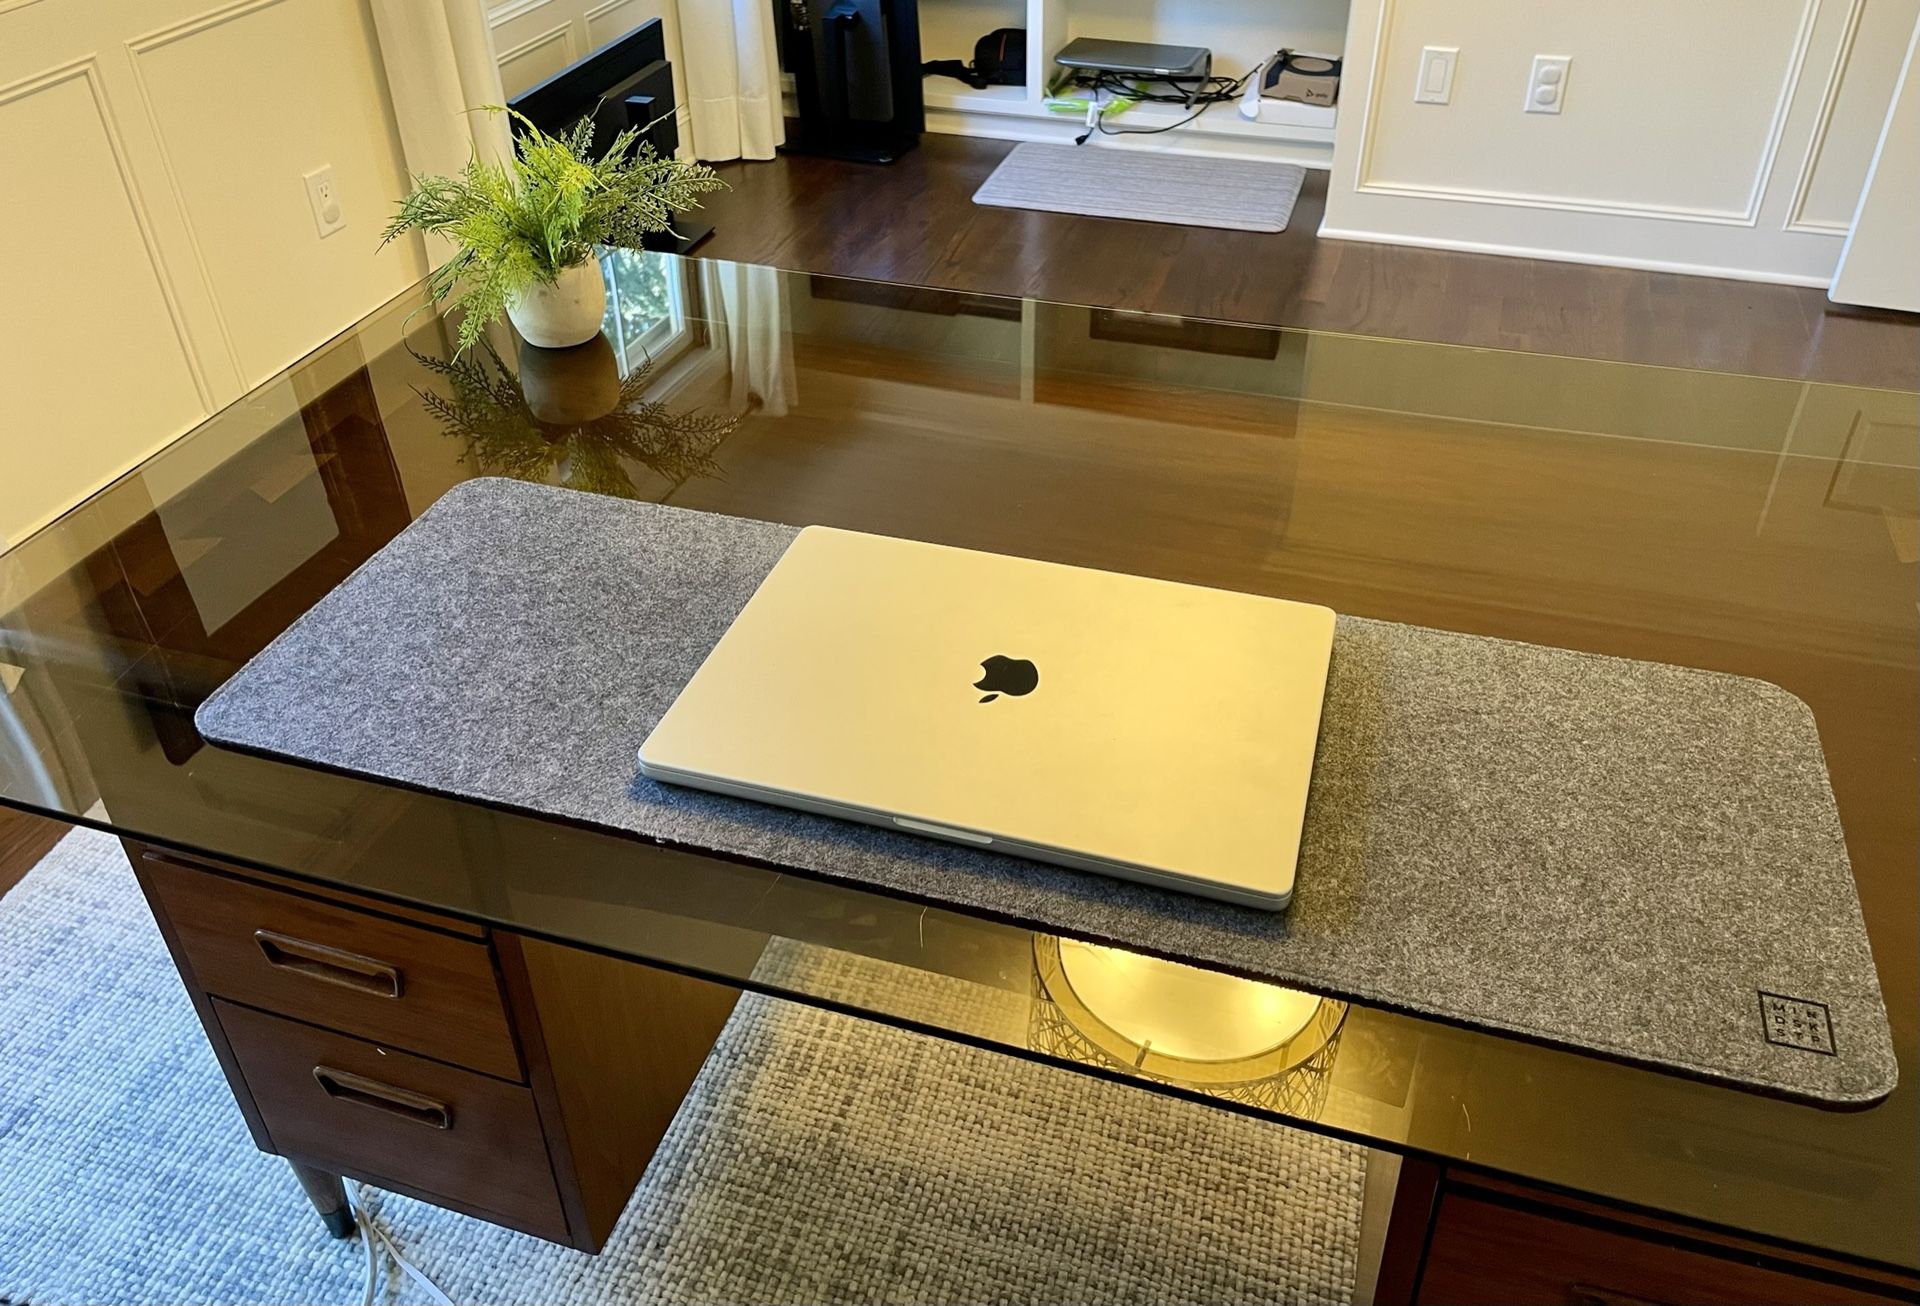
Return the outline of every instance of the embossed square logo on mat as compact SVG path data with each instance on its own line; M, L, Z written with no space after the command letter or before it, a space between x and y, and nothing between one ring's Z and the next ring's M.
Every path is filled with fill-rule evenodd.
M1820 1002L1759 991L1764 1033L1768 1043L1832 1056L1837 1055L1831 1028L1829 1008Z

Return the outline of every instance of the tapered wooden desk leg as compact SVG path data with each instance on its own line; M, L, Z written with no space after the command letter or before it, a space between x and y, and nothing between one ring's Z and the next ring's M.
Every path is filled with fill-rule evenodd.
M356 1223L340 1176L303 1165L289 1160L288 1164L332 1236L341 1239L353 1236Z

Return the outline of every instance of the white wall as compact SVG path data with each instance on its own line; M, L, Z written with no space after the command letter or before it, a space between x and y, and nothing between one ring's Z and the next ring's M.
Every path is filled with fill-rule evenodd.
M1893 108L1886 118L1830 296L1839 302L1920 312L1920 65L1920 30L1916 32L1906 51Z
M1619 0L1604 5L1524 4L1508 0L1353 0L1344 83L1358 93L1344 101L1323 234L1825 285L1829 280L1883 120L1920 0ZM1521 111L1535 54L1572 57L1562 113L1548 116ZM1451 103L1415 104L1413 90L1423 46L1460 49Z
M0 429L0 544L11 544L418 278L425 270L417 247L407 243L376 252L378 231L405 182L369 16L360 0L0 0L0 288L0 389L8 398ZM309 211L302 174L331 163L348 216L346 228L321 240Z

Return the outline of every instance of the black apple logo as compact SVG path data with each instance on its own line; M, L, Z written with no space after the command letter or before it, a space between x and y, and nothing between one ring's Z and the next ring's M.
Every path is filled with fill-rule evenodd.
M1039 680L1037 668L1030 660L1012 658L1002 655L992 655L980 663L985 674L973 687L988 692L980 699L981 703L991 702L1002 693L1016 697L1028 695L1037 687Z

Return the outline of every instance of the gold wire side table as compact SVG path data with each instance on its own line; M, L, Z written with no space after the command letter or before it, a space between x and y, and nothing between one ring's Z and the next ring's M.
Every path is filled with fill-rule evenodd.
M1052 1056L1103 1066L1302 1118L1315 1118L1323 1106L1348 1004L1305 992L1209 972L1108 947L1036 933L1029 1043L1034 1049Z

